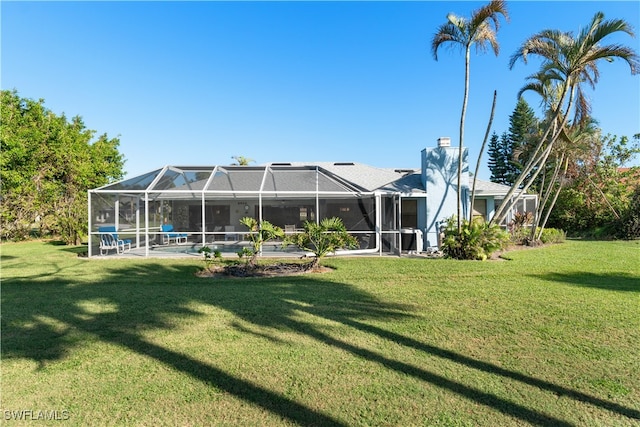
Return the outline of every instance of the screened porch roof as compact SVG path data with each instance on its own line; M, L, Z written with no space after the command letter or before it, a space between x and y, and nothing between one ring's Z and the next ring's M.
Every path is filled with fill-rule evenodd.
M192 197L205 193L221 196L248 197L262 194L280 197L289 195L294 196L314 194L341 195L358 195L369 192L370 190L321 167L316 165L296 165L271 164L264 166L169 166L93 190L94 193L149 194L154 198L159 197L175 198Z

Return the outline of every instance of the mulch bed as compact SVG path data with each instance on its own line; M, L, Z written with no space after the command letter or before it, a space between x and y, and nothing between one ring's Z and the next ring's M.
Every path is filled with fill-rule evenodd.
M268 277L296 275L308 273L324 273L332 270L331 268L320 266L313 267L313 263L309 262L305 263L288 263L280 262L272 264L264 264L253 266L246 264L222 265L215 265L198 272L196 276L203 277Z

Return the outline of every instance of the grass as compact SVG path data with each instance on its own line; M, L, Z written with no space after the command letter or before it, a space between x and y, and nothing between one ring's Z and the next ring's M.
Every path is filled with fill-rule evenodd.
M190 425L495 426L629 426L640 424L640 242L568 242L564 244L508 253L510 261L464 262L451 260L374 257L326 259L334 272L282 278L207 279L194 276L203 263L195 260L82 259L76 256L77 249L40 242L2 245L2 415L7 425L33 424L15 419L65 415L65 425ZM40 425L61 423L41 420Z

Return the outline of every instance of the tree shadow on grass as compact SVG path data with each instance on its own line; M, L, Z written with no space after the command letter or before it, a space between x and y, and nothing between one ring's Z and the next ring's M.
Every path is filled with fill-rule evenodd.
M479 360L448 350L431 345L370 325L354 321L354 327L387 339L407 347L415 349L477 370L511 379L553 393L557 396L565 396L578 401L590 404L627 417L640 420L640 411L611 402L537 378L503 368L497 365Z
M550 273L537 275L531 274L528 276L549 281L559 283L563 283L583 287L615 291L634 292L640 292L640 277L624 272L620 272L616 274L598 274L587 272L575 272L571 273Z
M186 307L195 302L229 309L243 318L259 325L284 326L284 319L295 316L294 307L287 302L288 298L303 299L310 303L331 304L336 312L361 318L394 318L401 311L347 285L325 281L311 280L302 286L278 281L228 279L217 283L194 277L197 268L190 266L168 266L158 263L142 263L134 267L105 269L104 278L98 282L86 283L67 278L62 274L47 277L25 276L4 279L2 293L2 350L4 359L23 358L37 362L40 367L69 357L77 347L83 345L78 335L90 334L104 342L126 347L133 352L153 358L161 363L299 425L314 425L333 426L346 425L336 416L320 412L257 384L243 380L225 371L224 366L214 366L177 351L145 340L143 333L150 330L170 330L174 328L170 318L201 317L200 313ZM103 312L99 307L108 307Z
M79 245L68 245L63 241L53 239L55 240L50 240L45 243L48 245L59 247L60 250L76 254L79 256L86 256L88 253L88 244L84 243Z
M441 374L394 359L382 353L364 348L327 333L319 324L299 319L300 312L339 323L365 333L490 374L501 376L598 406L634 418L640 418L638 412L573 391L554 384L515 372L369 325L368 321L394 321L412 316L410 307L383 301L352 286L328 280L327 276L313 275L288 278L207 280L193 277L197 267L146 262L122 268L110 267L99 282L87 283L61 275L44 278L26 277L9 278L3 281L2 349L4 358L28 358L42 365L68 357L78 345L82 345L74 334L87 332L105 342L123 346L138 354L150 357L161 363L297 424L304 425L345 425L338 415L323 413L269 389L230 374L223 366L213 366L174 349L170 349L146 340L142 332L150 330L170 330L175 328L169 319L176 317L202 317L201 313L188 308L194 302L218 307L253 325L295 332L385 367L390 370L408 375L462 397L533 425L570 426L568 422L487 392L452 380ZM101 306L112 307L102 312L94 309Z

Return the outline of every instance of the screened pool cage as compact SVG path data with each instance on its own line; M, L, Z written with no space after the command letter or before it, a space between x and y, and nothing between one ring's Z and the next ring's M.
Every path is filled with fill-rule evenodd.
M284 230L286 234L300 232L305 221L319 221L328 217L340 217L351 235L357 238L359 246L348 253L368 253L397 252L401 245L400 195L368 191L318 166L298 166L271 164L266 166L165 167L139 176L89 191L89 256L126 253L143 256L157 256L176 253L195 254L204 246L225 253L233 253L249 245L247 238L248 229L239 223L242 217L252 217L260 222L266 220ZM285 255L299 253L299 249L292 247L283 248L281 242L270 242L262 247L263 254ZM105 245L106 235L116 236L111 240L125 242L130 246Z

